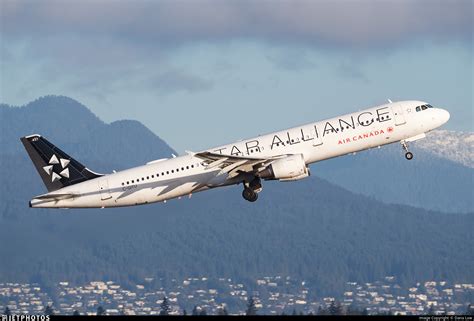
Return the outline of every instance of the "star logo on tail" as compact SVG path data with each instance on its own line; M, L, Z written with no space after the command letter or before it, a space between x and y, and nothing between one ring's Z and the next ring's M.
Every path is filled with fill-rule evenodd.
M43 168L48 175L51 176L51 182L54 182L59 180L64 177L65 178L69 178L69 171L68 167L67 167L70 162L70 160L61 158L57 159L59 158L54 154L53 154L48 163L49 164L43 167ZM57 169L58 168L59 173L55 173L55 165Z

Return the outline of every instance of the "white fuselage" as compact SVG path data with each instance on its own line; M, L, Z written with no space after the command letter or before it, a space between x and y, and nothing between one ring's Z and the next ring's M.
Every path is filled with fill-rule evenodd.
M415 108L426 103L419 101L402 101L382 105L353 113L268 134L207 150L210 152L234 156L260 158L269 158L280 155L295 154L302 154L307 165L319 161L400 141L409 141L444 124L449 118L449 113L443 109L431 108L417 112ZM144 204L163 201L216 187L241 183L239 179L228 179L228 175L219 168L208 168L203 165L203 160L191 154L152 162L145 165L107 175L63 188L53 193L76 194L73 198L56 200L34 199L30 202L32 207L58 207L63 208L114 207Z

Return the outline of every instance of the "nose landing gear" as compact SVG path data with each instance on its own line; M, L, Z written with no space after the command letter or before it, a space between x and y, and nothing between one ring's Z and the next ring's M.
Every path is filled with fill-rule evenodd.
M243 198L246 200L250 202L255 202L258 198L258 194L262 189L262 185L259 177L255 177L250 183L244 182L244 189L242 193Z
M413 153L411 153L408 149L408 143L402 139L401 144L405 152L405 157L408 161L409 160L413 159Z

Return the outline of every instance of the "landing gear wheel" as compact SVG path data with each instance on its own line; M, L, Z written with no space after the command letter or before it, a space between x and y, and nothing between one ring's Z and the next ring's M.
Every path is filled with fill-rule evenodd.
M248 201L251 202L255 202L258 198L258 194L251 189L249 188L245 188L242 193L243 198Z
M413 159L413 155L410 151L409 153L408 147L408 143L402 139L401 144L403 148L406 153L405 152L405 157L408 161L409 160Z

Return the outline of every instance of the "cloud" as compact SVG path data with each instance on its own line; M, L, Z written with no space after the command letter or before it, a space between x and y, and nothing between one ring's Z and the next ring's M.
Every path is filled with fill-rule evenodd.
M299 47L292 49L288 50L280 50L266 55L267 59L275 65L275 66L284 70L295 71L299 71L308 70L316 68L316 64L308 57L307 52L303 49Z
M192 92L199 91L208 90L212 88L212 82L208 80L201 78L179 70L170 70L160 74L156 75L149 79L149 84L153 89L157 89L162 92L166 93L178 91L185 91Z
M113 1L109 0L95 1L76 1L47 0L43 1L3 1L1 7L2 33L7 36L20 37L50 36L60 34L74 34L86 37L106 34L119 40L137 44L153 43L158 46L198 42L219 42L237 39L253 39L275 43L295 43L308 45L341 48L371 48L396 46L401 43L427 38L446 41L454 39L470 41L472 36L472 1L468 0L373 1L361 0L328 1L298 0L293 1L209 0L183 1Z

